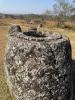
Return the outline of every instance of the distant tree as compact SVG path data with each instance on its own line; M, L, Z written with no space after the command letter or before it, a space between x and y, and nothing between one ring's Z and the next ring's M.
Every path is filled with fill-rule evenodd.
M51 14L50 10L46 10L44 14L45 15L50 15Z
M72 10L73 15L75 15L75 0L73 0L73 5L74 3Z
M55 0L55 4L53 6L55 14L56 15L57 15L58 26L64 25L64 22L66 17L71 15L72 11L71 13L72 7L72 6L70 2L68 1L70 0Z
M72 1L75 2L75 0Z
M63 16L70 16L71 14L72 5L70 4L69 0L55 0L56 2L53 6L54 10L56 14L56 15Z

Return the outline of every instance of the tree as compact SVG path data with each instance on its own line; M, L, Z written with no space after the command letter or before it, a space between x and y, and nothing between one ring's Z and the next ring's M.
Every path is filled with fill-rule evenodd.
M50 10L46 10L44 13L44 15L48 15L47 16L51 15L51 11Z
M55 0L55 4L53 5L54 11L57 16L58 25L57 23L58 26L64 25L64 22L66 17L71 15L72 6L68 0Z
M54 12L55 10L56 15L63 16L70 16L71 14L71 12L72 6L68 0L55 0L56 2L53 7L54 7Z
M75 14L75 0L73 0L73 5L74 3L72 10L71 10L74 16Z

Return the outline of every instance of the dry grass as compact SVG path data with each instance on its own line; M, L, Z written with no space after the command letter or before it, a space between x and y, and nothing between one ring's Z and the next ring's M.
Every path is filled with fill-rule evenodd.
M4 68L3 63L4 55L5 47L7 39L7 33L6 35L7 29L7 28L2 26L2 28L0 25L0 100L12 100L12 98L10 96L8 88L6 82L4 74Z
M4 57L5 47L6 46L7 38L8 26L12 24L17 24L21 25L22 29L25 30L30 26L27 24L26 25L26 21L22 20L21 20L16 19L18 20L14 19L9 18L11 19L0 19L0 100L12 100L12 99L9 92L6 82L4 75L4 68L3 63L4 59L3 61ZM54 32L57 32L62 33L68 36L70 39L72 47L72 52L73 64L74 62L73 69L75 66L74 67L75 64L75 31L62 29L53 27L50 27L50 25L53 25L54 23L53 21L53 24L52 23L52 21L49 25L49 21L48 23L47 21L48 25L49 26L45 25L47 26L45 30L45 28L43 29L42 27L42 30ZM74 69L73 72L73 76L75 72L75 71Z

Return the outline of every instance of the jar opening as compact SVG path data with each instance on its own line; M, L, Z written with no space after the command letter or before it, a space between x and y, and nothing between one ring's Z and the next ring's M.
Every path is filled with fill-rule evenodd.
M46 35L44 34L42 34L42 32L30 31L26 32L23 32L24 35L35 37L46 37Z

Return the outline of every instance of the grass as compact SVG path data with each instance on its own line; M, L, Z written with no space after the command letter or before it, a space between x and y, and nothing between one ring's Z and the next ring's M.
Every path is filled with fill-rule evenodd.
M0 100L13 100L11 96L10 95L9 90L7 86L5 77L4 72L4 68L3 64L4 60L3 61L4 57L4 54L7 41L7 38L8 26L12 24L18 24L22 26L20 27L24 30L23 31L27 29L29 26L30 25L26 24L25 20L21 20L8 18L9 19L0 19ZM67 35L70 39L72 47L72 52L73 66L73 70L74 68L73 73L73 78L75 81L74 75L75 77L75 67L74 69L75 65L75 31L66 29L62 29L51 26L53 27L50 27L50 26L52 23L52 21L50 25L48 21L48 27L46 24L47 27L43 29L42 27L42 30L46 31L57 32ZM54 25L54 22L53 23ZM75 93L75 90L74 91Z
M4 67L1 63L0 66L1 64L0 68L1 66L0 71L0 100L12 100L12 99L9 93L9 89L8 89L4 75L4 72L3 67Z
M5 77L4 72L4 65L3 67L4 58L5 46L6 46L7 36L6 32L7 30L6 29L8 28L4 27L0 27L0 100L12 100L11 96L10 95L9 90L7 86Z

